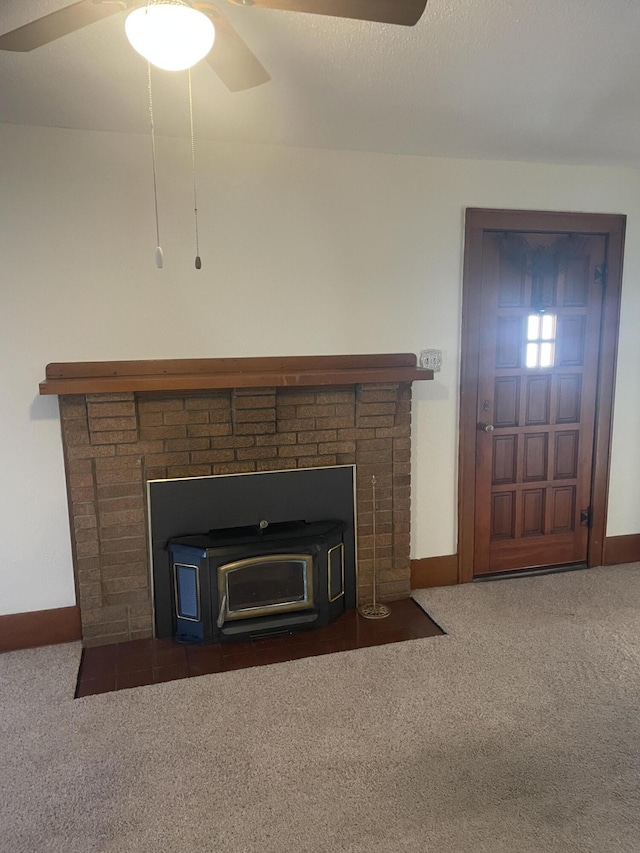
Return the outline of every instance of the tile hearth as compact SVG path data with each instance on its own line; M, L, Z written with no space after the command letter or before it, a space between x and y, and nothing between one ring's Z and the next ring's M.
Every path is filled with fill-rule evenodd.
M169 639L144 639L84 649L75 698L196 676L276 663L324 654L441 635L443 631L413 600L405 599L391 603L391 614L387 619L369 620L363 618L354 610L349 610L328 626L312 631L302 631L284 636L224 645L184 645Z

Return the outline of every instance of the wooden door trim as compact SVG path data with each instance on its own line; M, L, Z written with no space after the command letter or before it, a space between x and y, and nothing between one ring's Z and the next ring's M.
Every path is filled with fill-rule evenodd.
M487 230L542 231L564 231L607 236L607 285L604 296L598 369L592 486L593 519L588 540L588 566L603 564L609 480L611 439L622 278L622 268L626 219L625 215L483 209L471 208L466 210L463 284L458 497L458 582L473 581L475 506L476 441L478 395L480 284L483 232Z

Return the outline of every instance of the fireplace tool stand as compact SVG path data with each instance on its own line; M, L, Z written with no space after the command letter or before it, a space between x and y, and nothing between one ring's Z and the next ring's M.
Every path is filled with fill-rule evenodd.
M377 511L376 500L376 478L374 474L371 479L372 493L372 523L373 545L373 568L372 591L372 602L358 606L358 613L365 618L370 619L381 619L390 616L390 609L386 604L377 602L376 593L376 578L377 570L376 547L376 515Z

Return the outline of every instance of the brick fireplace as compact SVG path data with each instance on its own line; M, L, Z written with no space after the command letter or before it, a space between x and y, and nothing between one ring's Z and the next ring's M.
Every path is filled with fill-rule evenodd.
M40 393L59 394L75 576L85 645L98 645L153 636L146 486L148 480L210 476L342 465L356 465L358 595L360 603L370 598L373 563L371 476L377 480L376 555L379 598L390 600L407 597L410 590L410 545L411 381L432 378L432 372L416 369L415 355L345 356L269 359L226 359L161 362L122 362L49 365Z

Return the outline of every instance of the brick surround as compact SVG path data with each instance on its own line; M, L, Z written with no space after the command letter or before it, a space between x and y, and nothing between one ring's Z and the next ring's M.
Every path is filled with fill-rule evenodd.
M371 475L377 479L376 543L379 597L388 600L407 597L410 589L410 463L411 383L391 382L332 387L231 389L202 392L131 392L64 395L59 398L67 480L75 576L85 645L97 645L153 636L150 596L146 480L355 464L357 479L359 601L370 599L373 562Z

